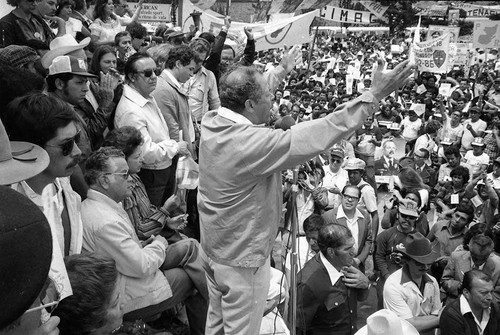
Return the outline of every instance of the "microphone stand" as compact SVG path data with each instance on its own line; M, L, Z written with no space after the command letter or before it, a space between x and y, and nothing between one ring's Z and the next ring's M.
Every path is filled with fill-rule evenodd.
M299 169L297 165L293 170L292 191L291 196L292 208L290 220L291 222L291 232L290 232L292 243L292 247L290 261L290 308L291 317L290 320L290 334L295 335L296 333L297 292L297 270L298 266L297 255L297 244L298 222L298 216L296 198L297 198L298 186L297 182L298 178L298 173Z

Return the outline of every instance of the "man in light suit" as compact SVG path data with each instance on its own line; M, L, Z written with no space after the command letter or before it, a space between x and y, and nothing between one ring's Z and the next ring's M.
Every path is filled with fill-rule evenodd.
M456 299L459 295L462 289L462 285L464 273L472 269L477 269L482 271L487 274L492 278L494 286L494 291L493 293L495 301L500 301L500 257L493 253L494 243L490 236L486 236L482 232L472 237L467 246L467 250L462 250L453 252L443 273L441 284L446 293L447 298L446 303L447 305Z
M360 191L358 187L353 185L346 185L342 192L342 201L340 206L324 213L323 216L327 224L338 224L349 228L353 236L355 243L356 256L353 260L363 273L364 271L364 263L369 254L373 242L371 224L371 217L365 210L357 207L360 196Z
M169 50L165 63L165 68L159 76L156 87L152 94L155 99L168 126L170 138L176 141L186 141L189 145L190 153L194 154L193 144L195 137L193 122L187 96L181 85L191 78L196 67L195 56L192 50L187 46L178 46Z

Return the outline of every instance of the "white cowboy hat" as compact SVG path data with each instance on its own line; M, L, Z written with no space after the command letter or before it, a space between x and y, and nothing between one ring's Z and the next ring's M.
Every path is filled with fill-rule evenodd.
M39 146L28 142L9 141L6 131L2 122L0 120L0 185L10 185L33 177L46 169L49 164L50 159L46 151Z
M374 313L367 318L367 324L355 333L355 335L419 335L419 334L415 327L405 320L399 318L395 313L391 311L386 309L382 309Z
M47 69L51 64L54 58L70 53L77 50L82 49L88 46L91 40L90 37L84 38L79 44L72 35L66 33L65 35L55 38L51 41L50 46L50 50L42 57L41 62L42 66Z

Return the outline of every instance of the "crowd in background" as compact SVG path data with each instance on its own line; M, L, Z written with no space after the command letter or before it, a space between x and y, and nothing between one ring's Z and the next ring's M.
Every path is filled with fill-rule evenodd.
M306 334L352 334L367 322L358 318L359 303L371 293L376 296L374 309L393 312L409 332L455 334L471 326L471 334L496 334L500 326L497 314L500 292L500 81L498 49L470 50L469 66L451 66L449 72L441 75L414 70L409 78L388 96L374 96L375 74L406 69L413 35L403 32L396 35L356 33L341 36L317 34L312 45L255 52L253 31L245 27L246 45L236 49L225 43L231 23L228 17L219 33L181 33L180 28L162 24L153 33L137 22L143 2L132 12L125 0L98 0L89 5L83 0L8 0L14 11L0 19L0 154L0 182L23 195L22 199L2 188L4 202L18 201L11 209L28 199L35 204L24 219L50 226L48 237L37 231L26 231L26 236L41 234L31 247L47 255L33 273L32 297L1 318L0 334L26 334L26 308L46 323L32 322L41 334L55 334L57 326L62 334L153 333L167 313L188 323L191 334L204 334L212 312L209 274L205 277L203 236L213 236L204 230L201 212L218 215L204 200L214 196L203 192L218 192L209 180L199 180L204 189L185 186L184 171L198 172L198 165L218 166L203 149L216 154L218 146L208 148L215 126L204 118L211 110L237 123L247 123L224 110L264 110L265 126L280 132L317 125L340 114L339 141L313 158L281 172L282 207L277 234L268 245L272 272L259 333L289 333L288 283L297 274L297 330ZM233 73L262 79L246 84L249 100L241 101L230 91ZM29 258L12 246L12 253L0 256L0 272L25 274L5 258ZM255 175L261 174L259 162L268 158L266 152L241 166L235 163L234 171L255 165ZM12 285L12 306L25 287ZM226 146L227 134L214 132L217 145ZM47 302L51 288L46 288L47 275L54 284L52 301ZM355 114L359 108L371 109L368 116L362 118ZM474 318L461 319L466 303ZM239 264L251 267L255 259L238 259ZM231 193L217 195L232 206ZM223 170L225 181L230 185L232 171ZM290 254L292 246L297 249L297 263ZM440 90L441 84L451 84L451 91ZM297 237L291 235L292 224L298 227ZM392 318L393 314L373 314L377 317ZM259 91L255 86L264 85L270 92ZM200 172L200 178L220 171ZM234 240L247 237L235 232ZM1 228L0 241L8 237ZM311 133L319 139L326 135Z

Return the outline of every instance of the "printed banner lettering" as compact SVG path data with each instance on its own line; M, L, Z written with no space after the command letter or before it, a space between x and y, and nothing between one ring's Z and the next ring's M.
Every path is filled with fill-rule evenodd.
M389 8L388 6L384 6L379 3L373 1L365 0L360 0L359 2L366 8L371 12L381 19L385 19L384 14L387 10Z
M449 58L449 41L450 35L446 34L444 35L432 40L420 43L414 43L412 50L415 54L415 62L419 71L424 71L436 73L446 73L448 68Z
M376 15L370 12L362 11L350 10L332 6L326 6L324 8L322 16L326 19L336 22L350 23L355 24L370 24L375 22Z

